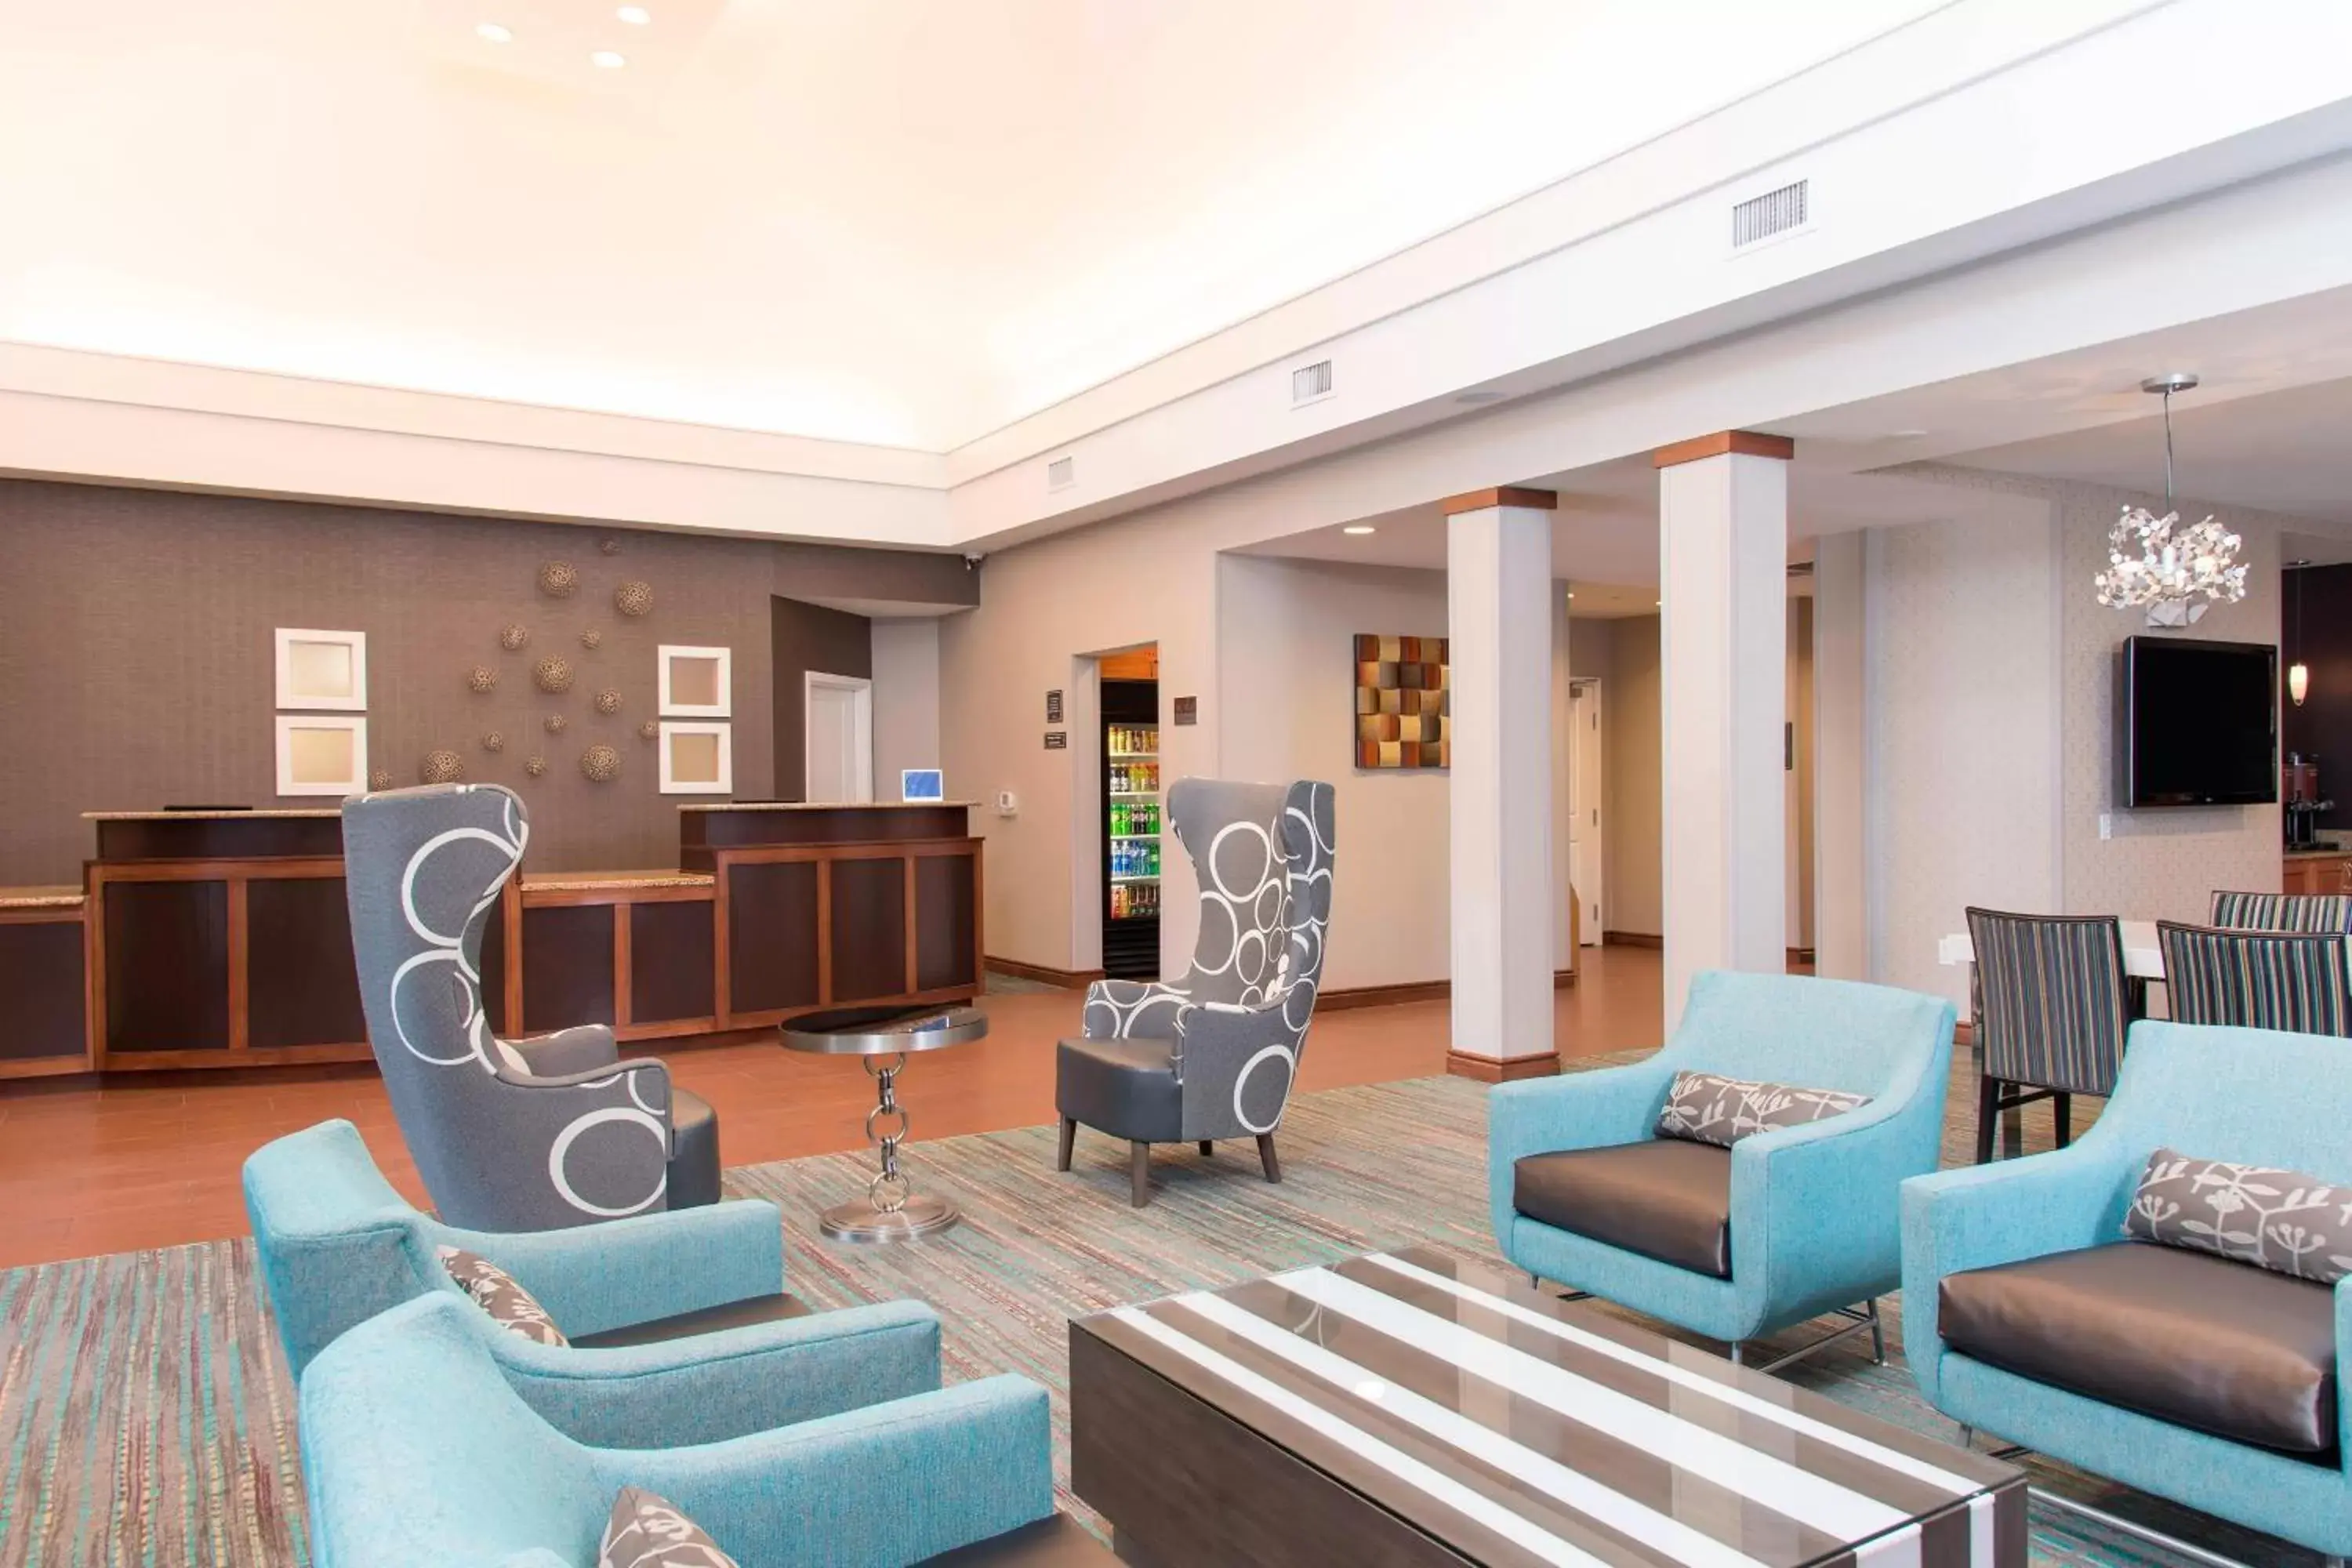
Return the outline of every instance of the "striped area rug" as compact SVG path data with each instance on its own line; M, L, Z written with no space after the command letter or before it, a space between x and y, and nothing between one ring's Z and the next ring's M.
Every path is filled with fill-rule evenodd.
M911 1249L851 1248L818 1239L814 1212L864 1190L866 1155L830 1155L730 1171L730 1193L774 1199L785 1213L792 1289L822 1307L908 1296L933 1303L948 1324L944 1349L951 1381L1012 1370L1054 1390L1058 1476L1066 1482L1066 1322L1070 1316L1412 1244L1491 1264L1484 1163L1484 1088L1458 1079L1434 1079L1324 1091L1295 1101L1282 1133L1284 1183L1265 1184L1249 1145L1160 1151L1151 1205L1129 1208L1124 1144L1081 1132L1073 1173L1054 1173L1054 1130L1039 1127L908 1146L912 1179L965 1209L961 1226ZM291 1388L261 1300L247 1239L0 1271L0 1568L307 1564ZM2302 1568L2313 1556L2053 1467L2037 1467L2036 1479L2243 1562ZM1922 1404L1897 1354L1885 1369L1842 1346L1792 1373L1828 1394L1920 1432L1949 1438L1953 1426ZM2032 1531L2036 1563L2188 1567L2185 1562L2037 1509ZM1947 1162L1967 1160L1974 1091L1956 1076ZM2029 1111L2029 1149L2049 1144L2046 1108Z

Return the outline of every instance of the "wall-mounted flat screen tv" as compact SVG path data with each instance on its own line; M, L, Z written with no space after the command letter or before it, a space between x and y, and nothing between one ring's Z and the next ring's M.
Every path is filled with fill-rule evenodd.
M2118 732L2124 747L2119 768L2126 807L2275 803L2278 797L2276 650L2273 646L2145 636L2127 638L2120 650Z

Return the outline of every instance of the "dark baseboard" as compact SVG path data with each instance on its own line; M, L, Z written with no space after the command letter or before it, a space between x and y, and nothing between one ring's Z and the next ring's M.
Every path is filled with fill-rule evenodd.
M989 955L983 962L988 970L1066 989L1085 990L1092 982L1105 977L1102 970L1078 971L1056 969Z
M1449 1075L1459 1076L1491 1084L1558 1075L1561 1068L1557 1053L1503 1060L1470 1056L1449 1049L1446 1058L1446 1069Z
M1451 993L1450 980L1343 988L1320 992L1316 1004L1318 1011L1344 1010L1449 999ZM1571 987L1578 982L1576 970L1556 970L1553 978L1555 989Z
M1603 946L1623 946L1662 950L1663 937L1656 934L1615 931L1603 931Z
M1450 998L1450 982L1444 980L1343 988L1319 992L1316 1000L1316 1010L1326 1012L1390 1005L1415 1002L1442 1001Z

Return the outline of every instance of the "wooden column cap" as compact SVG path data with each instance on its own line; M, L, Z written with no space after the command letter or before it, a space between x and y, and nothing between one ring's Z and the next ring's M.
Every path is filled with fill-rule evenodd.
M1657 469L1727 454L1737 454L1788 460L1793 458L1794 442L1790 437L1742 430L1727 430L1660 447L1654 452L1654 465Z
M1444 513L1448 516L1476 510L1503 507L1515 507L1532 510L1557 510L1557 494L1550 490L1517 487L1497 487L1448 497L1442 503Z

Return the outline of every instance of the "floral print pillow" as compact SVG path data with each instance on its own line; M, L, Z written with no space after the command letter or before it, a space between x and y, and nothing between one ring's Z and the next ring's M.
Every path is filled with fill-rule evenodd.
M600 1546L596 1568L739 1568L736 1563L674 1504L656 1495L635 1487L625 1487L616 1500Z
M440 1262L464 1292L502 1326L540 1344L561 1347L570 1343L538 1300L506 1271L483 1257L455 1247L442 1246L436 1250Z
M2125 1219L2124 1233L2132 1239L2209 1252L2319 1285L2332 1285L2352 1271L2352 1186L2336 1185L2294 1171L2189 1157L2161 1147L2150 1156Z
M1745 1081L1710 1073L1677 1071L1655 1128L1658 1137L1705 1142L1727 1147L1747 1137L1780 1128L1822 1121L1869 1103L1869 1096L1843 1091L1800 1088L1768 1082Z

